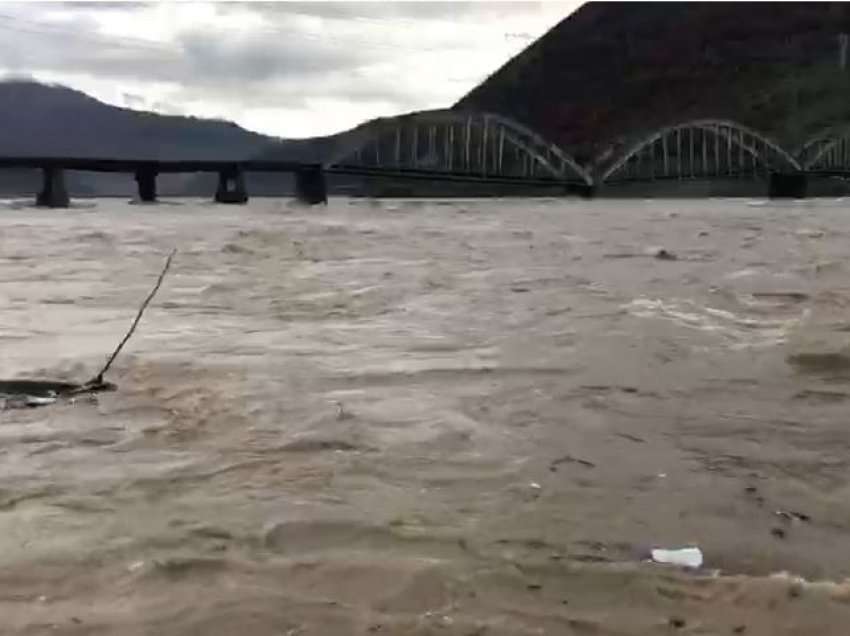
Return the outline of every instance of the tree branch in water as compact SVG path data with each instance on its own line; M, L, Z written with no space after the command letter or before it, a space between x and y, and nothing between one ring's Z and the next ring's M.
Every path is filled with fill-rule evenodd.
M88 382L83 385L83 388L93 388L104 385L103 377L110 367L115 359L134 332L139 323L144 312L151 301L159 289L178 249L174 248L169 255L155 285L142 304L129 330L113 352L104 366L96 376Z

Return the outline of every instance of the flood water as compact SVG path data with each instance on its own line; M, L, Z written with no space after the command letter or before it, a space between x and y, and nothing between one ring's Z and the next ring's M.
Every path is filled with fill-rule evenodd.
M850 620L850 395L850 202L833 199L782 204L756 200L596 200L364 201L334 199L327 208L305 209L273 198L232 207L187 200L148 206L110 200L79 202L73 210L40 210L0 201L0 365L2 376L84 381L94 374L127 329L172 247L179 249L162 288L108 376L119 390L38 408L0 411L0 634L233 634L248 635L389 634L845 634ZM689 572L645 561L649 548L700 546L705 567ZM676 261L654 258L659 247L676 254Z

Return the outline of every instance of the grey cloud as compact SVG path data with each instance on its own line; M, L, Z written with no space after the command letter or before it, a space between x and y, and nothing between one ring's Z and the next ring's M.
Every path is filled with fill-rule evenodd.
M312 37L308 34L267 29L238 36L206 31L190 31L182 33L174 44L143 43L132 39L108 38L97 33L96 26L82 17L68 30L50 29L49 35L25 30L13 30L4 38L0 38L0 65L14 70L88 73L98 76L229 87L257 88L257 84L271 80L302 78L334 71L350 71L381 59L381 50L346 46L344 41Z
M134 88L123 96L125 105L135 108L152 108L160 112L182 113L190 103L210 105L224 115L252 109L315 109L320 100L342 105L374 105L375 111L403 111L452 103L459 96L452 92L470 71L462 60L469 43L457 29L434 27L437 21L456 23L464 18L471 28L523 11L534 10L530 3L367 2L223 3L214 4L222 26L184 24L173 40L158 42L145 39L145 21L153 19L146 3L85 3L50 4L52 9L61 6L60 21L47 20L40 16L43 3L0 5L0 68L19 73L44 73L125 81ZM126 12L123 22L139 20L139 37L122 38L104 33L96 16L102 10ZM459 63L451 68L434 67L432 62L454 50ZM445 81L426 84L415 75L419 67L432 76L442 73ZM260 16L259 25L242 22L228 19L247 12ZM145 83L156 83L157 101L143 91ZM416 25L428 23L430 28L417 32Z
M503 15L528 10L530 6L540 5L540 2L437 2L419 1L409 2L366 1L362 2L224 2L216 3L217 10L222 13L237 11L250 11L271 15L294 14L341 20L363 18L376 20L391 19L434 20L453 20L459 18L477 18L483 16Z
M478 19L483 17L502 16L525 12L542 3L523 1L496 2L392 1L374 1L340 2L336 1L324 2L272 2L268 1L248 2L215 2L214 6L217 13L223 16L234 13L248 12L268 16L273 19L289 15L311 16L328 20L355 20L360 18L377 21L388 20L439 20ZM68 1L55 3L34 2L30 3L14 2L3 5L23 9L27 7L42 6L59 7L68 12L121 11L143 9L156 3L150 2L112 2Z
M12 31L0 40L0 64L15 71L57 71L130 78L157 79L178 57L166 47L142 47L129 43L104 38L77 26L74 30L50 32L47 36L24 31Z
M316 100L327 99L354 103L393 104L401 108L414 108L421 99L421 92L413 85L377 78L365 79L357 73L330 72L325 74L304 78L281 78L266 82L255 90L237 90L240 86L235 84L232 91L222 91L222 86L211 83L192 83L183 85L170 96L171 102L215 100L235 106L251 108L286 108L301 109L311 107Z
M238 38L228 33L226 37L214 33L202 32L183 33L179 41L185 55L183 61L189 68L193 77L228 78L245 81L267 80L271 78L294 76L298 77L335 70L351 69L381 59L374 51L346 46L344 41L335 41L328 38L313 38L306 34L292 31L288 33L274 30L260 30Z
M61 7L67 10L87 10L108 11L112 10L125 11L129 9L135 9L142 8L151 4L150 2L96 2L80 0L78 1L70 1L51 3Z
M366 77L360 68L386 59L386 51L347 45L345 40L317 39L309 35L270 29L249 32L239 37L223 37L217 32L186 31L171 45L158 45L97 35L94 23L81 16L70 30L51 30L51 36L34 41L36 34L19 31L0 41L0 67L21 71L83 74L120 80L153 81L175 85L167 104L143 102L144 96L124 94L124 105L133 108L151 107L160 112L181 112L175 104L188 101L209 101L236 108L255 107L305 108L316 99L324 98L363 103L397 104L399 108L414 108L422 88L394 77Z

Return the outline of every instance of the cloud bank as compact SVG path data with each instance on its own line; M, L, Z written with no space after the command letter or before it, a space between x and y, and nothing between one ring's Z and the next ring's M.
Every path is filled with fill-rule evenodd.
M69 85L110 103L137 109L231 119L247 128L282 137L304 137L340 131L367 119L420 109L447 107L577 7L578 2L236 2L176 3L24 2L0 4L0 73Z

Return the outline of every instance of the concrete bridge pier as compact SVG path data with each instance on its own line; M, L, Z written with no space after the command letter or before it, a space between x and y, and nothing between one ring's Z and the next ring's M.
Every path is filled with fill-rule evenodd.
M307 205L327 204L327 185L324 171L321 167L301 169L295 172L295 194L296 200Z
M219 172L218 186L215 195L215 201L219 203L238 204L245 204L248 200L248 196L243 173L238 167L233 167Z
M157 198L156 183L157 171L153 168L141 168L135 171L135 178L138 188L139 199L144 202L155 202Z
M65 185L64 172L62 169L54 167L42 167L43 182L42 189L38 194L36 198L36 204L39 206L55 208L62 208L69 207L70 201Z
M807 190L807 175L801 172L797 173L779 173L771 172L769 180L768 198L805 198Z
M575 194L584 199L591 199L595 197L596 193L596 189L595 185L577 184L578 185L571 186L566 189L566 194L571 195Z

